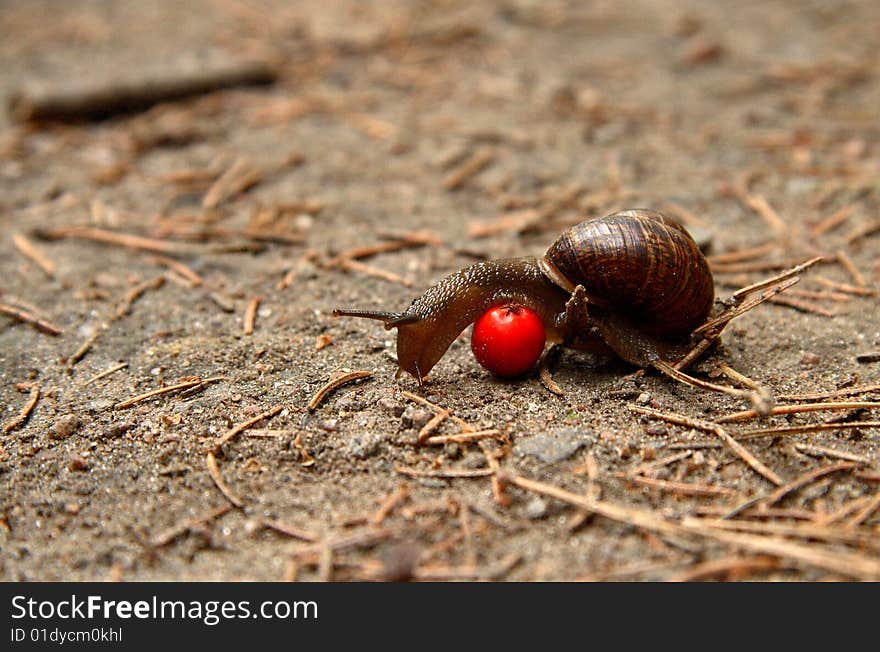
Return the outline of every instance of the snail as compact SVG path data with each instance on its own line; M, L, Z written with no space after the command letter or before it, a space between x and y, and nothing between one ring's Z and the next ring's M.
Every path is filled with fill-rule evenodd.
M507 303L525 305L541 318L549 341L571 348L615 356L640 367L683 356L689 348L690 334L709 317L714 298L714 285L708 263L692 238L680 224L657 212L644 209L629 209L579 223L563 232L540 259L527 257L479 262L443 278L402 312L343 309L334 310L334 315L381 320L387 330L397 328L398 375L405 370L420 383L462 331L488 309Z

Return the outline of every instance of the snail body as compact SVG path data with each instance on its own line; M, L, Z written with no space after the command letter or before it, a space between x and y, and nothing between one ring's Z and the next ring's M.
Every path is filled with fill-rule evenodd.
M641 367L659 358L668 359L684 353L691 332L706 320L713 304L714 286L707 262L691 237L679 224L652 210L632 209L579 223L563 232L540 259L528 257L480 262L447 276L416 299L403 313L362 310L334 310L336 316L364 317L383 321L386 329L397 328L397 355L400 368L421 381L462 331L488 309L503 304L520 304L534 311L544 324L548 340L573 348L615 355Z

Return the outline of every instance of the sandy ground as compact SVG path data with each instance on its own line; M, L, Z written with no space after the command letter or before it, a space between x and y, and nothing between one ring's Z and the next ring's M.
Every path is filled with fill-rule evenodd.
M879 579L878 428L849 425L878 418L869 404L726 425L729 434L785 425L836 422L829 430L746 439L741 442L788 490L781 492L717 435L636 414L631 407L648 407L710 421L750 407L747 399L692 388L612 359L566 351L554 374L565 396L553 396L535 377L513 382L494 380L472 358L467 333L452 346L422 389L408 376L395 381L394 339L375 322L333 319L338 306L400 310L434 281L478 259L542 253L566 225L631 205L664 209L710 238L713 255L767 245L739 262L713 261L718 296L817 254L826 258L797 284L799 307L766 303L732 323L718 349L692 371L704 380L735 386L717 372L723 362L778 396L852 389L851 402L879 400L880 365L856 357L880 350L877 286L880 144L879 4L872 2L601 2L254 2L33 2L0 4L0 97L33 83L79 85L174 70L192 56L263 57L278 65L282 77L271 87L233 89L98 122L22 125L0 116L0 303L41 318L64 332L55 336L5 315L0 321L0 577L9 580L497 579L502 580ZM411 392L450 412L435 434L490 428L498 434L480 444L414 445L433 412L402 392ZM417 231L432 242L359 259L346 269L333 256ZM172 243L165 254L77 237L73 225ZM338 371L371 370L372 377L339 387L310 412L306 404ZM127 399L189 380L194 387L119 406ZM218 437L270 410L274 414L216 447ZM245 334L246 311L259 299L252 333ZM28 245L47 258L43 270Z

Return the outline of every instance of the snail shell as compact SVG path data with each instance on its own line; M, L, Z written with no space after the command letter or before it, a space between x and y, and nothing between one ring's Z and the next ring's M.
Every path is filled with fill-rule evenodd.
M520 303L540 315L550 340L575 348L615 354L640 367L653 360L679 355L690 333L708 317L714 297L713 281L707 262L689 234L675 222L652 210L632 209L580 223L561 234L540 261L532 257L481 262L447 276L415 300L405 312L384 312L368 310L334 310L336 316L364 317L384 321L386 329L398 328L397 355L400 368L421 381L465 328L488 309L507 303Z
M710 312L714 297L713 280L707 262L694 241L683 227L654 211L633 208L601 218L582 222L564 231L551 246L539 264L546 275L562 288L572 292L577 285L582 285L591 301L600 306L609 306L629 316L644 332L663 337L673 337L687 335L704 321Z

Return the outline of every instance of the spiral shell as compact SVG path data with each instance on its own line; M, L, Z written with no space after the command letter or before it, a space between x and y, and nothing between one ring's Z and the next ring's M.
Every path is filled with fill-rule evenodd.
M707 262L694 241L684 228L657 212L641 209L631 209L580 223L564 231L548 250L541 262L542 269L554 283L569 291L577 285L583 286L592 303L625 315L644 332L663 337L685 336L706 320L712 307L714 292L713 280Z

